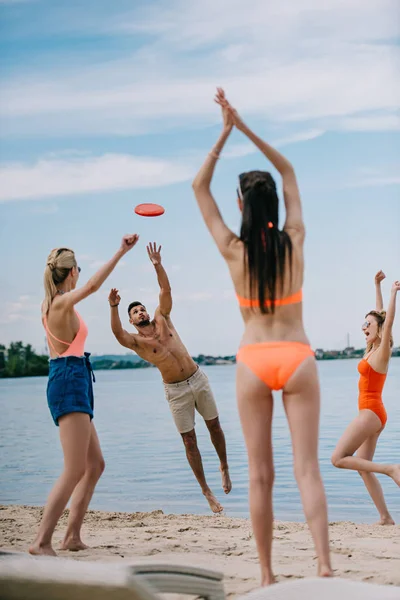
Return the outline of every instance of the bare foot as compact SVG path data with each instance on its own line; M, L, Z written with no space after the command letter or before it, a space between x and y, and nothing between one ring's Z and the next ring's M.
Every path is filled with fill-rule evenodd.
M211 491L211 490L207 492L203 492L203 493L207 500L210 506L211 510L215 513L219 513L223 511L223 507L218 501L214 495Z
M390 475L395 482L400 488L400 465L394 465L390 474Z
M73 538L64 539L60 547L60 550L68 550L74 552L75 552L88 549L90 547L85 544L78 538L79 539Z
M325 565L318 567L318 576L321 577L333 577L333 572L330 566Z
M381 518L377 523L377 525L385 526L387 525L392 526L396 524L390 515L386 517L381 517Z
M221 474L222 480L222 486L225 493L226 495L230 492L232 488L232 484L230 478L229 472L229 468L228 467L222 468L220 467Z
M36 542L30 546L28 551L31 555L38 556L42 555L53 556L57 556L56 552L52 548L51 544L42 545Z
M266 587L268 586L276 583L275 576L271 573L270 573L262 576L261 587Z

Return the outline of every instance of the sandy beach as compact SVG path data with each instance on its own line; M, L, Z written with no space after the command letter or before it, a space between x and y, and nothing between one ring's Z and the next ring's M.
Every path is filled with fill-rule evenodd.
M249 520L223 516L169 515L161 511L128 513L88 511L83 528L83 539L91 548L78 553L59 552L59 556L66 556L76 560L96 560L120 562L132 562L141 558L148 560L168 560L218 569L224 573L227 598L234 599L239 595L257 588L259 581L259 570L256 550ZM333 567L337 576L357 580L400 586L400 526L388 527L340 522L332 522L330 527ZM278 581L316 575L316 561L310 536L306 524L276 521L275 525L273 562ZM42 507L10 506L0 506L0 546L4 549L25 551L34 536L42 514ZM65 529L67 514L66 510L54 535L54 547L56 551Z

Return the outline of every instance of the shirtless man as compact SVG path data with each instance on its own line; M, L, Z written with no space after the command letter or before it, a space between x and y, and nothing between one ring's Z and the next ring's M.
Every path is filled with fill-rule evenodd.
M136 328L137 333L130 333L123 329L119 315L118 306L121 300L117 289L112 289L109 295L112 331L121 345L134 351L144 360L149 362L158 368L162 376L166 396L177 428L182 437L185 446L187 459L213 512L221 512L223 508L207 485L195 431L195 408L204 419L210 434L211 440L219 457L223 491L227 494L232 490L228 467L224 434L219 422L218 412L208 378L193 360L181 340L170 318L172 307L171 287L165 270L161 263L161 246L157 249L156 243L147 245L147 252L156 272L160 289L159 303L152 321L145 307L138 301L131 303L128 308L129 322Z

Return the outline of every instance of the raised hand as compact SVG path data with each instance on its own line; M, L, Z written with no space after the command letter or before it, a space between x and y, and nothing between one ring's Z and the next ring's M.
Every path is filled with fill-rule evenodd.
M148 254L148 255L150 259L154 266L160 265L161 263L161 255L160 253L161 249L161 245L160 245L157 250L157 246L155 242L152 245L151 241L147 247L146 246Z
M381 269L380 272L379 270L375 276L375 284L379 284L387 277Z
M234 124L232 115L229 109L229 105L230 106L225 97L225 94L222 88L217 88L217 93L214 99L216 103L220 105L222 110L223 123L223 127L225 131L231 131Z
M137 234L127 234L122 238L121 245L121 249L125 254L129 251L135 246L139 239L139 235Z
M217 88L217 93L214 99L216 103L220 105L222 109L223 113L224 123L225 128L225 121L229 127L230 122L240 130L242 130L246 127L243 121L236 110L234 109L226 98L224 90L221 88ZM227 113L227 116L224 114Z
M395 281L392 286L392 292L398 293L396 292L400 291L400 281Z
M108 298L110 306L114 306L119 304L121 299L121 298L117 289L113 288L111 290Z

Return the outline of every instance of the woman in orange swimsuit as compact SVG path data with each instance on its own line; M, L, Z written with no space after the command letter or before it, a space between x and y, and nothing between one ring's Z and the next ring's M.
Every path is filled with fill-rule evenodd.
M390 476L400 487L400 465L379 464L372 462L379 437L385 426L387 419L387 415L382 399L382 392L387 375L393 342L392 337L392 330L395 314L397 293L400 289L400 282L396 281L392 287L387 313L383 309L383 300L381 290L381 282L386 276L380 270L375 277L376 293L376 310L370 311L366 316L362 328L366 338L366 351L358 366L360 376L359 383L358 415L347 428L338 443L332 457L332 464L336 467L358 471L379 513L381 525L395 525L387 507L381 486L374 473L380 473Z
M64 457L64 470L50 493L36 539L29 549L30 553L36 555L43 554L55 556L51 541L55 527L71 496L72 500L66 534L61 549L74 551L86 548L80 537L81 526L95 487L104 469L104 461L95 427L92 421L93 411L92 371L88 353L84 352L84 346L88 331L86 325L75 309L75 305L97 291L113 270L119 261L138 242L138 235L125 235L117 253L82 287L76 288L80 271L73 251L67 248L53 249L48 258L44 275L45 298L42 307L42 320L46 331L50 353L49 376L47 391L48 405L55 424L59 426L61 443Z
M250 482L249 489L251 517L261 565L263 586L274 582L271 561L273 522L272 492L274 477L272 442L273 390L283 390L283 400L292 438L295 477L301 494L304 511L313 537L318 558L318 572L320 576L332 576L330 563L326 498L318 464L318 449L320 394L315 358L304 330L302 316L303 255L304 227L300 197L294 169L287 159L253 133L226 100L223 90L219 89L215 100L222 107L223 131L193 182L194 193L206 224L229 268L245 325L245 329L237 356L237 397L240 416L248 453ZM225 224L210 190L210 185L217 160L234 126L243 132L275 167L282 177L286 216L284 228L280 231L278 221L278 196L275 183L271 175L263 171L252 171L239 175L238 202L242 215L240 236L235 235Z

